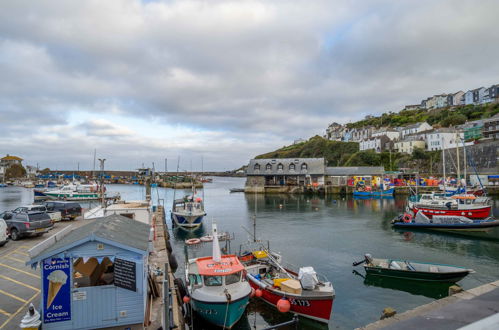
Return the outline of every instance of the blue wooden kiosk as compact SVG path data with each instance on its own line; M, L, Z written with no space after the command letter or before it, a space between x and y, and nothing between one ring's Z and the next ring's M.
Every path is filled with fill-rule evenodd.
M90 223L75 229L64 230L36 246L30 252L31 260L27 263L34 267L40 266L42 295L40 310L42 315L43 329L92 329L108 327L143 324L146 312L148 256L150 248L150 225L119 215L111 215L106 217L98 218Z

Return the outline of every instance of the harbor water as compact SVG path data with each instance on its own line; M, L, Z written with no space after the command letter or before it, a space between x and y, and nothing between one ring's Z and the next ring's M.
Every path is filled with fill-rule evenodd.
M220 231L227 231L235 236L230 243L231 252L238 253L240 244L248 241L253 230L253 217L256 208L256 232L259 239L270 241L272 251L279 251L285 262L300 266L313 266L317 272L325 276L332 282L336 292L332 315L329 325L329 329L352 329L378 320L384 307L392 307L399 313L445 296L449 285L434 285L376 278L364 278L365 273L362 267L352 268L352 262L361 260L366 252L378 257L456 265L474 269L476 273L468 276L459 283L465 290L499 279L499 239L483 239L435 232L420 232L398 231L391 228L390 220L405 208L406 198L362 200L356 200L350 197L301 195L250 195L242 193L229 193L230 188L244 187L244 178L215 177L212 183L205 184L204 193L206 216L202 227L195 231L172 229L169 213L174 195L177 199L191 192L160 188L152 188L152 198L155 204L164 204L167 213L167 224L172 233L172 245L179 264L177 275L183 278L184 244L185 239L207 235L210 231L212 222L216 222ZM259 302L250 304L247 314L233 329L260 329L269 325L289 320L291 316L281 314L272 306ZM9 210L24 204L32 203L33 197L32 189L9 187L0 189L0 211ZM138 185L107 185L108 192L119 192L124 200L144 199L146 189ZM211 253L211 244L204 243L188 248L189 257L203 256ZM328 327L310 321L300 322L303 329ZM493 211L498 214L499 200L495 199Z

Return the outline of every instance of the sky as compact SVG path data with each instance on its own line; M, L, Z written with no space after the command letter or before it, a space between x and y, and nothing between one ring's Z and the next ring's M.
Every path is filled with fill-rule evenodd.
M56 169L93 169L94 149L98 158L106 158L106 169L131 170L145 165L163 171L167 160L168 170L201 170L225 171L239 168L255 156L293 143L295 139L322 135L330 122L346 123L388 111L398 111L408 104L414 104L431 95L466 90L499 83L499 40L498 25L499 1L495 0L323 0L205 1L74 0L56 1L0 0L0 153L21 156L25 164Z

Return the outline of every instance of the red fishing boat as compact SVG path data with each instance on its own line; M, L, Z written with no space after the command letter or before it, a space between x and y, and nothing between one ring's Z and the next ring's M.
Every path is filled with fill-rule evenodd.
M470 219L483 219L489 217L491 214L491 205L489 205L489 200L485 197L477 197L471 194L455 195L449 198L447 197L443 197L432 194L423 194L421 198L418 202L409 202L409 208L415 216L420 211L426 216L431 219L434 215L443 216L464 216Z
M331 316L333 301L335 297L335 292L333 286L326 278L316 274L312 267L301 267L298 273L282 266L280 262L280 256L274 253L269 253L265 250L247 253L240 257L246 269L246 277L250 285L256 292L256 296L261 298L266 302L274 306L278 306L278 302L283 298L289 300L290 306L290 312L321 322L328 323Z

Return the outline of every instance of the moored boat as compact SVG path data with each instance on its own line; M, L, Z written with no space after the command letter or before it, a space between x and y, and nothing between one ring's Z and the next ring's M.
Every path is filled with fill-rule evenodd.
M172 220L176 226L183 228L196 228L200 226L205 215L204 206L202 198L198 197L191 196L187 196L182 199L174 200L172 208L171 215Z
M392 220L392 226L395 228L402 228L425 229L462 232L471 231L488 231L495 227L499 227L499 220L489 217L481 219L473 219L463 216L458 215L454 216L444 215L434 215L430 218L425 215L423 211L419 211L414 218L410 213L405 213Z
M430 218L434 216L464 216L473 219L483 219L489 217L491 214L491 206L487 197L478 197L471 194L455 195L450 198L435 194L423 194L417 203L409 201L408 206L409 210L415 215L419 212Z
M448 265L410 261L405 260L385 259L372 258L372 256L366 253L364 260L354 263L352 266L363 265L367 275L374 275L397 278L411 280L441 282L457 282L469 274L474 272L473 270L461 267Z
M288 299L290 303L290 312L321 322L327 323L331 316L333 303L335 296L335 292L331 283L324 277L319 278L317 274L312 267L304 267L300 268L298 273L289 268L281 265L280 256L274 253L271 253L266 250L252 251L254 252L240 254L239 258L243 263L247 272L246 276L252 288L261 291L261 299L274 306L278 306L278 302L282 299Z
M216 225L214 223L213 228L213 255L209 257L205 257L189 259L186 265L186 276L187 288L190 304L194 311L202 318L208 322L220 327L230 329L237 323L242 316L249 301L249 298L252 290L249 284L244 278L244 267L235 255L221 255L217 235Z

